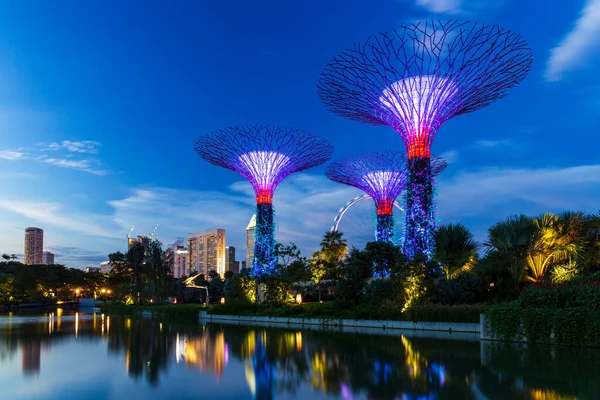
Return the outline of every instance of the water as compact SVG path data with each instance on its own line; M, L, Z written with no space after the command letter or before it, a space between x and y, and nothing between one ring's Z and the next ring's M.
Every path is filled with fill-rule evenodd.
M211 325L207 326L171 324L157 320L128 318L81 312L75 316L58 313L42 316L0 316L0 398L13 400L24 399L265 399L541 399L600 399L600 351L586 349L534 348L457 339L456 335L441 335L443 339L391 335L385 336Z

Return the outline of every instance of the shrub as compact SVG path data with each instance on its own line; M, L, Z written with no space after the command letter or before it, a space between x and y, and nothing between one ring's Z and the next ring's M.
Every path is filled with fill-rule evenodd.
M283 304L288 303L293 303L294 301L291 288L291 284L276 276L272 276L265 279L265 298L266 302L271 303L281 303Z
M552 343L565 346L575 346L600 347L600 311L582 307L576 308L526 308L520 307L518 302L512 302L491 307L486 313L487 318L494 336L503 340L510 341L526 339L528 343Z
M397 291L395 285L391 279L373 279L366 285L365 290L363 297L364 301L369 302L375 303L380 302L387 300L394 300L397 296Z

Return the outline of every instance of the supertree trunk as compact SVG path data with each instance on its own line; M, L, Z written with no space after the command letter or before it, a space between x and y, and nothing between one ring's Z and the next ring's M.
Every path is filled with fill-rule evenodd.
M430 157L416 157L408 160L408 183L406 193L405 236L403 248L404 254L411 258L418 254L423 254L428 260L431 256L433 245L433 235L435 228L433 180Z
M274 270L275 266L274 247L274 215L272 203L259 203L257 206L256 218L255 239L254 257L252 273L255 277L260 278L270 275Z
M394 219L392 214L381 215L378 213L376 221L376 230L375 235L376 241L381 242L393 243L394 239Z

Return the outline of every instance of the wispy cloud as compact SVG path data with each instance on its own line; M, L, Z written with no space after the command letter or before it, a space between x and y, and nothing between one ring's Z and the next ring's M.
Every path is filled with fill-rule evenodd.
M493 148L507 146L513 146L513 143L509 140L498 140L482 139L484 140L479 140L474 143L472 147L487 148Z
M97 175L105 175L111 172L107 170L97 169L92 165L97 165L100 163L96 160L89 159L79 160L75 160L60 158L50 158L42 156L38 158L38 161L45 163L50 164L57 166L91 173Z
M47 145L41 144L45 148L41 151L52 151L65 150L69 152L80 153L85 153L94 154L98 153L98 148L100 145L100 143L95 141L73 141L65 140L59 143L54 142Z
M415 4L418 6L426 9L432 13L439 14L449 14L453 15L464 14L474 14L492 9L496 9L504 4L507 0L426 0L415 0Z
M17 150L0 150L0 159L11 160L18 160L23 159L27 157L27 153L24 152L22 148Z
M600 0L587 0L586 4L581 12L581 14L572 30L565 36L558 46L551 50L545 73L545 77L547 81L552 82L560 81L566 72L576 69L584 62L589 55L599 50L600 44Z
M434 13L440 13L457 14L462 12L461 5L463 0L416 0L417 5L425 8Z
M101 162L95 158L76 159L84 154L97 154L100 143L93 141L70 141L66 140L59 143L53 143L47 144L41 143L37 145L43 147L26 150L22 148L15 150L0 150L0 159L11 160L11 161L28 159L35 162L39 162L90 173L97 175L106 175L112 172L109 170L100 168ZM56 156L52 157L46 155L48 151L56 152Z
M19 199L20 200L0 200L0 208L23 216L28 219L42 225L49 225L56 227L63 228L73 232L82 233L90 235L111 238L120 237L119 232L110 228L109 220L100 216L78 210L74 210L58 203L32 201Z
M135 234L149 234L156 223L160 225L155 237L167 244L192 232L220 227L227 230L227 243L237 247L241 260L245 250L245 228L254 211L254 194L248 182L238 181L221 191L185 190L162 187L135 187L125 196L107 202L111 209L105 213L95 213L56 203L15 200L0 200L0 209L21 215L28 219L27 223L38 224L51 232L60 230L73 242L61 241L62 246L80 247L66 264L89 265L110 252L125 249L124 237L135 223ZM461 171L453 175L442 174L438 180L438 212L442 222L463 222L476 232L485 233L485 229L498 220L514 213L526 213L532 215L547 211L575 210L596 211L598 207L595 200L600 194L600 164L560 168L485 169ZM274 200L277 225L277 240L286 243L293 240L307 257L317 249L323 233L329 230L339 209L361 192L353 188L331 182L323 176L299 173L285 180L277 189ZM372 204L367 200L361 205L369 216L362 225L351 223L360 213L349 212L344 230L350 241L372 236ZM105 244L84 254L86 240L78 240L79 233L105 239Z

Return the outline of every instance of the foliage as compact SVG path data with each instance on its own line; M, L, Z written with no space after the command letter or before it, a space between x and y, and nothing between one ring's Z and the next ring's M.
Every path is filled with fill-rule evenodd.
M552 343L565 346L575 346L600 347L600 310L583 307L575 308L539 308L521 307L518 302L493 305L485 313L494 336L500 339L510 341L516 340L518 341L525 340L529 343L542 343L547 344Z
M520 215L511 217L504 221L499 222L493 225L488 231L488 239L484 244L488 249L488 251L496 251L507 260L509 270L514 280L517 284L522 280L526 266L526 256L531 244L532 237L535 231L535 227L531 218L524 215Z
M425 256L421 254L417 254L413 259L408 261L405 278L405 282L403 286L406 301L405 304L405 309L410 308L425 298L426 294L431 291L434 279L437 277L437 265L435 262L426 260Z
M129 249L126 255L126 261L128 265L132 268L134 284L133 285L133 292L132 294L135 304L141 304L141 276L143 272L142 268L144 264L145 256L145 250L142 244L138 242L134 242L132 246Z
M395 301L399 300L403 302L402 298L398 299L398 296L402 289L398 287L392 279L388 278L380 278L378 279L373 279L366 285L363 296L363 300L367 302L377 303L389 300L391 301Z
M533 287L525 289L519 297L520 305L525 308L574 308L583 307L594 310L600 310L600 286L596 280L588 283L557 285L549 287Z
M227 300L235 300L248 302L252 302L256 301L256 282L246 273L240 273L226 280L224 286L224 293Z
M320 303L304 303L300 305L284 304L255 304L238 300L229 301L224 304L215 304L210 306L208 312L211 314L284 317L333 319L363 319L409 321L456 322L464 322L475 323L479 322L479 315L485 311L486 307L481 305L446 306L428 303L423 304L402 312L402 305L394 301L387 301L379 303L363 303L354 306L350 303L342 300Z
M224 284L219 274L214 270L209 270L209 280L207 284L209 296L211 302L218 301L224 296Z
M268 303L293 303L294 299L292 293L291 287L291 283L290 283L279 277L275 276L271 276L266 278L265 283L265 301Z
M377 277L396 276L404 274L404 270L406 265L407 259L402 253L400 247L388 242L368 242L365 247L364 252L364 259L369 261L372 269L373 276Z
M323 260L331 264L335 265L339 264L346 255L348 251L347 240L343 238L343 233L336 231L330 231L325 233L321 242L321 252Z
M477 260L477 252L478 244L474 239L472 234L463 224L449 224L440 226L435 233L434 239L435 243L433 259L441 264L445 275L449 279L455 277L460 270L469 270Z
M570 263L555 265L551 272L551 279L553 283L564 283L569 281L575 278L581 274L581 268L577 263L573 262L568 262Z
M569 263L575 260L580 250L579 238L581 237L580 233L583 228L583 215L580 213L563 213L561 216L547 213L539 217L532 220L535 229L531 239L530 247L527 252L526 258L528 267L526 276L528 280L538 282L544 279L547 270L557 263Z

